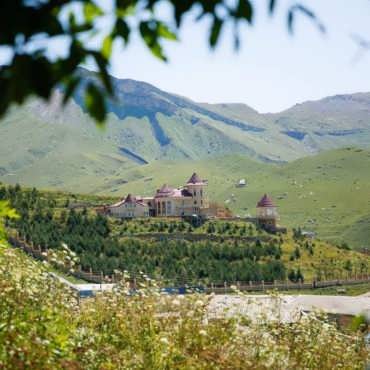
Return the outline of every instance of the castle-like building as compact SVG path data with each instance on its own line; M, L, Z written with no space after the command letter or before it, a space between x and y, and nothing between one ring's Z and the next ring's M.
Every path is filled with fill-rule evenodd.
M156 191L154 197L142 197L129 194L118 203L104 207L103 213L116 217L129 219L134 218L157 217L181 217L198 216L206 218L210 216L221 218L232 218L231 216L219 215L216 211L211 211L207 195L207 189L208 181L200 178L197 173L193 173L185 185L179 188L173 188L166 184ZM271 198L266 193L257 204L256 209L257 214L255 218L250 218L251 222L254 222L265 230L273 232L283 231L287 229L278 226L279 217L276 206Z
M209 203L206 190L207 184L207 180L203 180L194 172L185 185L179 188L173 188L166 184L156 191L156 194L152 197L144 197L134 196L130 194L124 199L113 205L106 207L105 212L110 215L117 217L124 218L161 217L183 217L196 215L205 217L209 215Z

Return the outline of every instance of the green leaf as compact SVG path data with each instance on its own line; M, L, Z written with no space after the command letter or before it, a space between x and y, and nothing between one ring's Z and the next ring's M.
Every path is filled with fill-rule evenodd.
M239 1L235 15L237 19L238 18L244 19L250 23L252 22L253 16L253 9L251 4L249 0L239 0Z
M159 36L166 39L175 41L178 40L177 35L169 29L167 25L161 22L158 22L157 31Z
M117 19L113 33L115 38L117 36L118 36L122 37L126 44L128 43L130 34L130 29L127 23L122 19Z
M116 15L119 17L126 17L130 15L133 15L135 12L136 5L138 1L136 0L116 0Z
M91 52L92 56L94 57L95 61L99 68L99 76L101 81L103 82L104 86L108 93L112 95L113 91L111 81L110 75L109 75L107 70L108 60L101 55L100 53L96 52Z
M100 7L98 6L94 3L90 1L89 1L84 4L83 9L84 16L86 20L86 21L90 22L94 21L94 19L104 14Z
M79 77L72 77L66 85L66 88L63 99L63 105L65 105L68 101L72 95L76 88L80 82L81 78Z
M157 29L155 23L152 21L144 21L140 23L140 28L139 26L141 36L145 43L152 53L155 56L160 59L164 61L168 60L167 59L163 52L163 49L159 42Z
M0 219L7 217L10 218L19 218L19 216L15 210L10 207L9 202L5 201L0 201Z
M113 39L111 35L107 35L104 39L103 41L102 48L102 55L107 59L109 59L111 56L113 44Z
M320 32L325 33L326 29L324 25L316 16L314 12L304 6L300 4L296 4L289 9L287 21L288 27L289 32L292 33L294 32L294 16L296 12L300 12L301 13L312 20L316 25Z
M167 58L164 53L163 50L162 46L157 42L155 44L150 47L150 49L154 56L155 56L163 61L167 61Z
M290 33L293 33L293 28L294 16L294 12L291 8L288 13L287 22L288 29Z
M95 119L97 123L103 123L106 115L105 101L102 93L94 84L90 82L87 87L85 91L85 106L89 114Z
M269 5L269 13L272 14L273 14L274 11L276 6L276 0L270 0Z
M223 21L217 17L215 17L212 24L210 36L209 41L211 47L214 48L216 45L220 35L221 30L223 25Z

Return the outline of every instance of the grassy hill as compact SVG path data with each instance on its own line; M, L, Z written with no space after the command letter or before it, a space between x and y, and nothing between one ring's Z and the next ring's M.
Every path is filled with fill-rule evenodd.
M281 217L281 224L316 231L321 238L337 243L346 242L356 248L369 246L370 242L370 172L370 151L358 149L343 149L331 151L285 164L280 165L256 162L245 156L232 155L195 161L162 161L139 166L116 155L106 154L103 141L101 149L96 149L94 154L84 156L84 168L77 166L73 159L73 151L67 151L67 158L61 159L56 155L48 155L46 159L51 166L49 173L45 169L42 158L29 164L24 176L3 175L0 179L7 183L17 183L35 185L42 188L62 189L75 192L107 195L111 197L122 197L129 192L146 196L152 195L165 182L177 187L183 185L194 171L198 172L202 177L209 180L209 199L225 204L239 216L254 215L256 203L265 192L270 194L276 201ZM12 152L6 142L0 149L8 152L7 157L16 161L22 158ZM247 186L239 189L234 185L242 178L247 179ZM25 158L31 158L25 149ZM59 151L63 152L63 145L59 145ZM39 150L43 149L42 142Z
M150 195L164 183L178 186L183 185L193 171L197 171L202 177L209 180L208 190L210 199L224 203L240 216L254 215L256 203L265 192L271 194L278 205L282 224L291 227L300 227L317 232L320 237L336 243L347 242L354 247L370 246L370 198L370 152L365 150L349 148L327 152L283 165L262 164L241 156L231 156L194 162L170 162L150 164L124 172L127 184L117 184L119 177L111 179L96 186L93 191L103 194L122 196L129 192L142 195ZM247 179L247 186L239 189L234 185L242 178Z
M277 114L261 114L244 104L201 104L161 90L144 82L111 78L118 99L109 101L107 122L104 130L98 130L84 110L82 90L78 89L72 101L63 109L59 108L64 92L57 90L48 104L33 99L19 108L14 108L0 123L0 135L2 142L0 149L0 177L5 181L37 185L41 187L56 187L67 190L89 191L94 183L100 184L116 175L120 177L128 169L170 160L185 161L206 160L226 155L240 155L264 162L283 162L290 161L326 150L351 145L368 148L370 140L370 94L356 94L330 97L314 102L303 103ZM94 73L82 69L83 85L95 77Z
M317 278L324 280L336 279L367 273L370 267L370 257L320 240L313 241L300 237L289 231L287 235L274 236L256 228L254 224L243 221L210 220L200 227L195 227L179 219L158 218L124 221L113 218L105 218L95 213L94 206L108 200L94 196L71 196L61 192L39 192L18 187L0 187L0 198L8 201L21 217L7 222L8 227L15 229L29 241L43 249L56 250L64 242L77 254L84 270L102 271L106 274L110 274L117 269L129 271L134 274L143 271L153 278L168 280L172 284L183 279L190 282L257 281L263 280L268 281L289 279L295 281L290 274L299 272L308 281ZM79 208L68 208L73 204L80 204ZM6 203L0 201L0 212Z

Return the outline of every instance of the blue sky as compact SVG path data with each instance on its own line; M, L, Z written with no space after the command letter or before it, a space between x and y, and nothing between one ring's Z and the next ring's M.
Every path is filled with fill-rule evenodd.
M364 53L361 58L357 58L358 48L350 36L355 33L370 41L370 0L299 0L315 11L328 30L325 35L321 34L308 18L299 15L296 20L296 31L293 36L288 33L286 26L286 11L296 0L279 0L277 11L272 19L267 13L267 0L253 0L257 4L253 27L241 27L242 46L238 53L234 51L231 30L225 29L216 51L210 50L207 43L208 29L207 21L195 22L193 13L186 18L180 33L180 41L164 44L169 63L164 63L154 58L138 38L133 36L129 46L123 50L120 42L115 44L110 72L115 76L121 78L129 78L149 82L164 90L188 97L196 101L213 103L226 102L238 102L245 103L261 112L273 112L280 111L300 102L318 99L330 95L366 91L370 91L370 52ZM63 43L55 42L50 49L50 53L55 55L63 54ZM0 63L6 61L10 53L0 49ZM105 7L112 0L96 0ZM161 16L166 17L167 8L160 8Z
M280 0L278 11L273 19L268 17L264 0L259 0L253 28L242 28L242 49L237 53L233 50L231 34L226 30L216 51L210 51L207 45L207 22L196 23L189 17L184 24L179 43L166 43L166 50L170 61L166 64L153 58L139 40L133 39L131 45L125 50L117 46L114 50L114 55L111 71L114 76L142 80L153 84L165 90L186 96L196 101L209 102L243 102L262 112L273 112L281 110L302 101L317 99L329 95L365 91L370 91L370 52L354 62L357 48L350 35L354 33L370 39L370 0L307 0L305 3L315 10L327 27L327 34L321 35L310 21L301 16L297 18L296 31L293 36L289 35L286 29L285 9L294 1Z

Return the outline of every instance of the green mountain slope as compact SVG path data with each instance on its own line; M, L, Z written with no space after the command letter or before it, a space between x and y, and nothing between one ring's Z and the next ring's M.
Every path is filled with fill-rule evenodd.
M129 192L146 196L150 195L165 182L178 187L183 185L193 171L197 171L210 182L208 190L210 199L225 204L240 216L254 215L256 203L264 192L271 194L279 207L281 218L281 223L290 227L300 227L318 232L320 237L336 242L347 242L356 247L370 246L370 151L356 149L341 149L323 153L282 165L256 162L243 155L232 155L195 161L159 161L143 165L138 165L115 154L106 154L108 149L103 142L100 147L95 147L86 139L86 148L96 155L86 155L81 158L86 167L81 168L74 165L75 153L70 149L56 144L57 151L64 160L60 160L57 156L48 154L44 159L38 159L24 148L24 156L30 160L28 170L23 172L23 177L16 174L2 175L0 179L7 183L19 182L45 188L62 189L75 192L86 192L121 197L125 196ZM247 180L247 187L237 188L236 183L243 178ZM15 162L22 159L18 154L12 154L8 159ZM54 170L43 172L48 160ZM40 151L46 151L50 147L40 145ZM61 134L53 131L56 136Z
M369 148L370 142L370 93L356 93L358 94L337 95L314 101L309 101L301 104L297 104L293 107L280 113L264 115L269 119L273 121L275 125L279 126L281 131L294 138L313 151L317 151L349 145L360 146Z
M255 206L260 197L266 192L272 195L278 205L281 216L281 223L290 227L300 227L317 232L320 237L339 243L345 241L356 247L370 246L370 151L358 149L341 149L298 160L291 163L280 165L259 163L242 156L230 156L193 162L167 162L147 165L124 173L127 184L117 184L118 177L95 188L94 192L122 196L130 192L143 195L150 195L164 183L181 186L194 170L209 180L209 197L230 207L235 213L242 216L255 214ZM235 187L240 178L247 179L247 186L242 188Z
M225 155L238 154L266 162L281 162L293 160L325 150L348 145L367 147L370 141L370 94L359 94L331 97L315 102L304 103L278 114L261 114L244 104L200 104L179 96L165 92L144 82L111 78L117 98L108 103L109 114L105 130L99 131L91 120L84 112L82 89L77 91L71 103L63 109L59 108L63 93L58 89L49 105L36 100L30 101L24 106L13 110L0 124L0 136L4 144L0 150L0 174L18 181L43 186L58 185L62 188L69 188L73 180L78 190L85 190L84 182L97 181L121 173L121 169L164 160L197 160ZM81 69L83 85L96 78L94 73ZM57 165L63 162L63 168Z

